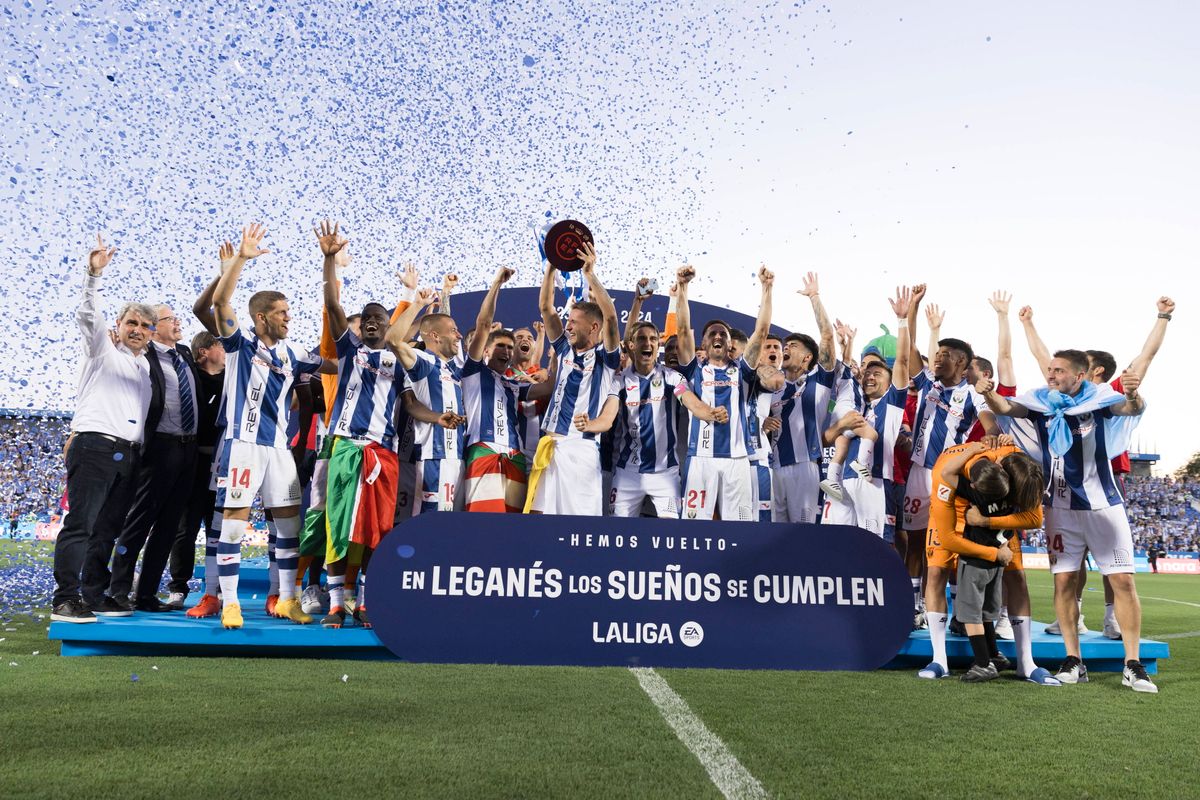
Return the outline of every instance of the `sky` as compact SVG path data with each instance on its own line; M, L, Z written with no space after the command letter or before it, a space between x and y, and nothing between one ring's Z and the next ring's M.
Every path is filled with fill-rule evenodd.
M343 220L355 256L343 295L348 305L394 294L397 266L413 259L430 285L456 270L468 289L481 289L499 264L516 266L521 286L540 279L531 229L549 219L580 218L596 233L601 277L623 289L647 274L664 281L685 260L698 268L696 299L753 313L759 296L753 273L764 262L777 273L776 323L814 333L808 302L795 294L806 271L816 271L828 313L858 327L861 345L892 321L886 299L896 284L928 283L928 299L948 311L942 334L967 339L983 355L994 356L996 326L986 295L1003 288L1033 309L1048 346L1107 349L1124 365L1136 354L1155 320L1155 299L1169 294L1179 307L1143 390L1149 408L1134 440L1172 470L1200 448L1187 399L1199 388L1183 348L1200 334L1195 320L1200 120L1200 9L1188 3L773 3L527 2L409 5L357 3L31 3L0 9L0 243L10 258L0 306L19 325L16 343L0 351L0 408L71 408L80 350L72 317L86 253L97 230L121 247L103 290L110 314L125 299L165 301L184 311L216 268L216 244L253 219L268 224L271 253L248 267L238 300L263 287L287 291L297 317L292 337L310 343L319 325L320 262L310 225L325 216ZM1019 384L1030 389L1042 380L1013 319Z

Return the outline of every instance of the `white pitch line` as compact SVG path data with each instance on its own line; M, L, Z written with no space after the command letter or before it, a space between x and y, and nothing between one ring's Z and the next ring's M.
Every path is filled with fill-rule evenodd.
M1189 632L1177 633L1156 636L1154 638L1162 640L1167 640L1200 637L1200 631L1193 631Z
M1173 599L1149 596L1139 595L1139 599L1147 599L1161 601L1171 603L1180 604L1193 607L1200 608L1200 603L1196 603L1187 601L1181 601Z
M721 739L711 732L687 704L653 668L630 667L643 689L680 740L704 767L712 782L727 800L741 800L745 798L765 798L770 797L759 782L736 758Z

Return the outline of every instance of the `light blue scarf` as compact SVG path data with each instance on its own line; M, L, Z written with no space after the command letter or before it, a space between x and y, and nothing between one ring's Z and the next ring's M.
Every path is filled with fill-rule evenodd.
M1106 385L1102 389L1096 384L1084 380L1079 392L1073 396L1045 387L1037 388L1022 399L1032 401L1021 404L1031 409L1049 415L1048 430L1049 439L1048 443L1051 453L1058 457L1065 455L1073 446L1073 434L1065 416L1088 413L1123 402L1125 396L1114 391Z

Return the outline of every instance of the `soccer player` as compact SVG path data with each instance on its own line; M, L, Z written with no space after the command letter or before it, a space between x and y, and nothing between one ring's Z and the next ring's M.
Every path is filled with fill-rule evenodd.
M477 333L469 343L467 358L462 371L462 379L465 413L467 421L466 442L465 510L471 512L520 513L524 506L527 482L527 464L521 449L520 426L520 405L529 400L530 384L505 377L512 364L517 345L514 333L504 329L491 331L499 289L516 274L512 268L499 268L481 304L475 327ZM528 375L528 361L520 374Z
M1124 684L1139 692L1158 692L1139 659L1141 612L1135 586L1132 535L1112 470L1110 455L1128 450L1129 437L1146 405L1139 395L1140 375L1127 369L1122 375L1123 396L1107 385L1090 383L1086 378L1089 364L1086 352L1062 349L1054 354L1047 375L1047 386L1021 396L1015 403L999 395L990 384L982 385L988 405L999 416L1029 420L1030 425L1009 425L1022 434L1019 440L1030 454L1040 458L1049 483L1045 525L1055 583L1055 607L1068 655L1054 676L1065 683L1087 682L1087 670L1081 659L1076 622L1077 573L1087 550L1093 555L1102 574L1110 577L1125 653Z
M751 442L749 459L757 520L763 522L771 522L774 516L774 469L772 463L773 442L770 436L783 428L780 419L772 416L774 393L766 389L757 381L752 388L748 402L748 414ZM764 336L760 349L758 362L779 371L783 358L783 341L777 334L769 333Z
M974 357L971 346L959 338L938 339L938 348L932 357L932 366L916 375L914 383L917 394L913 428L912 463L907 480L903 505L904 530L914 543L925 534L932 486L932 468L945 449L965 442L977 420L982 420L985 428L992 429L994 419L981 397L967 381L966 372ZM916 627L923 625L921 579L925 549L913 545L907 548L909 573L913 583ZM916 364L921 356L911 343L915 335L916 313L927 287L920 285L914 289L909 313L910 341L910 363Z
M452 317L444 313L428 313L421 321L420 330L427 349L419 350L405 340L404 334L418 312L433 299L428 290L422 290L417 299L388 330L386 344L398 355L413 391L413 399L405 399L405 410L414 417L414 441L420 450L420 460L416 465L414 483L411 487L413 516L426 512L461 510L464 449L465 419L463 413L461 336ZM448 304L448 294L443 294L441 308Z
M848 405L846 392L852 382L849 371L834 357L834 329L820 300L817 274L809 272L799 293L810 299L821 337L820 345L806 334L793 333L784 338L782 367L786 382L772 399L773 415L780 417L782 427L775 439L774 520L778 522L816 523L819 512L819 485L824 432L828 426L831 400L838 400L837 417L854 406L851 394Z
M547 379L547 374L540 364L544 348L545 336L545 328L542 322L536 321L528 328L519 328L512 331L515 348L511 364L505 371L504 377L525 382L539 383Z
M776 368L765 365L756 369L748 365L758 361L761 344L770 328L774 274L763 265L758 274L762 290L759 314L743 359L729 360L730 327L723 320L710 320L700 334L707 358L703 364L699 359L691 327L687 289L696 272L690 265L677 270L678 357L681 364L680 371L703 405L724 409L725 422L692 413L688 441L688 459L685 472L682 517L686 519L712 519L718 511L723 519L745 521L756 520L752 474L748 458L752 445L750 438L748 400L755 385L760 383L764 390L773 392L783 388L784 376Z
M912 293L906 286L896 289L896 298L889 301L898 320L897 355L893 366L889 367L883 358L874 354L864 357L860 370L865 409L846 413L831 426L828 432L849 447L841 459L835 458L834 463L845 463L838 485L841 498L833 497L827 504L821 523L856 525L889 540L886 499L893 476L895 449L900 432L909 378L909 360L910 352L907 316ZM854 467L856 463L870 471L864 476ZM848 439L843 435L850 430L856 435ZM865 454L869 442L870 456Z
M324 299L330 333L336 343L338 359L338 381L331 417L331 435L325 496L326 551L325 556L330 604L329 613L322 619L322 627L341 628L345 620L344 593L348 558L353 550L357 561L365 567L375 547L393 525L397 492L398 461L395 452L394 409L402 376L397 363L402 360L398 349L384 347L391 320L388 309L379 303L367 302L360 315L360 339L350 332L346 316L339 300L336 256L347 245L347 239L339 235L339 225L324 221L315 232L323 257ZM355 607L355 618L369 627L365 599Z
M649 497L658 518L675 518L679 516L680 479L676 443L677 421L680 403L700 419L710 422L728 422L728 409L705 405L689 388L681 373L657 363L659 336L658 328L651 321L633 322L633 331L626 344L632 363L617 375L618 395L608 397L599 418L590 419L581 414L575 420L576 427L585 432L607 431L619 418L611 515L619 517L638 517L645 501Z
M542 423L543 436L539 441L531 473L525 508L525 512L601 516L604 508L598 435L579 430L574 419L582 413L590 419L596 417L608 396L616 393L614 377L620 366L620 344L615 305L595 273L596 251L592 245L585 243L579 255L583 262L582 270L593 301L576 302L569 310L565 331L554 305L554 282L556 270L547 262L539 299L539 305L547 335L550 339L556 369L550 402Z
M285 342L291 318L285 295L274 291L261 291L252 296L248 305L254 327L249 334L240 327L232 305L232 295L246 263L270 251L260 248L266 228L256 224L244 229L238 251L218 282L213 297L216 325L227 354L225 432L216 505L224 510L218 550L218 571L223 603L221 619L225 628L241 628L243 620L237 594L241 545L254 495L261 493L264 507L272 514L277 532L276 547L280 598L275 607L275 615L304 624L312 619L301 610L295 587L299 543L301 490L294 460L287 447L287 429L294 380L299 374L336 371L335 365L309 353L298 357Z
M1156 301L1157 317L1140 353L1130 364L1129 368L1144 380L1150 365L1165 337L1166 329L1175 309L1175 301L1163 295ZM1124 392L1120 379L1116 377L1116 360L1110 353L1099 350L1088 350L1089 365L1088 380L1094 383L1109 383L1116 392ZM1019 313L1029 348L1044 373L1049 365L1051 354L1034 327L1032 307L1024 306ZM1103 577L1105 608L1103 635L1111 639L1121 639L1121 633L1114 610L1114 597L1110 579ZM1112 457L1112 467L1121 495L1125 495L1123 476L1130 472L1130 463L1127 451ZM1077 627L1078 633L1086 633L1082 612L1082 595L1087 579L1087 565L1082 563L1077 580L1077 606L1080 610ZM1046 632L1058 635L1061 630L1057 620L1046 628ZM1000 394L1005 395L1002 382Z

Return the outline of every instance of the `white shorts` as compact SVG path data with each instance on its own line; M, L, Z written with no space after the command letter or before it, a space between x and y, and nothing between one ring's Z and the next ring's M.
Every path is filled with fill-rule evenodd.
M603 516L605 497L603 493L598 445L596 441L576 437L566 438L556 438L554 450L548 467L541 473L530 510L546 514L555 514L593 516Z
M811 524L817 521L820 469L818 463L810 461L791 465L775 467L773 479L774 496L773 501L773 517L775 522L807 523Z
M1124 505L1118 505L1095 510L1077 510L1045 507L1045 532L1052 573L1074 572L1082 565L1085 552L1090 552L1102 575L1134 572L1134 549L1131 531Z
M422 460L413 465L411 491L412 516L437 511L461 511L463 507L462 483L464 474L464 462L459 459L446 459Z
M679 518L680 477L677 468L672 468L660 473L640 473L634 470L622 469L616 470L611 491L611 515L617 517L638 517L641 513L644 499L649 498L659 518Z
M822 524L856 525L883 538L886 519L886 500L885 485L883 479L871 479L853 478L843 480L841 484L845 493L845 500L841 502L826 498L823 515L821 520Z
M928 525L929 505L932 488L932 472L927 468L913 464L908 475L902 508L903 512L903 529L907 530L924 532Z
M689 460L685 476L681 519L713 519L715 512L719 511L721 519L729 521L752 521L756 519L750 464L746 457L736 458L693 457Z
M290 450L251 443L239 440L226 440L222 461L225 468L216 480L216 506L224 509L249 508L256 494L261 494L263 506L268 509L298 506L301 501L301 489L294 460Z
M773 518L773 471L769 464L762 462L750 462L751 476L753 495L753 504L757 512L756 520L762 522L770 522Z

